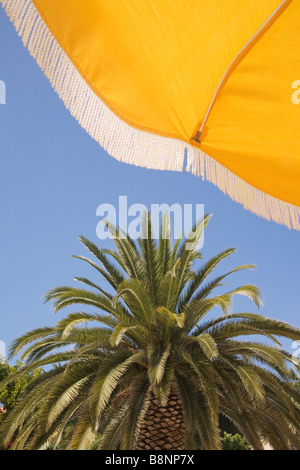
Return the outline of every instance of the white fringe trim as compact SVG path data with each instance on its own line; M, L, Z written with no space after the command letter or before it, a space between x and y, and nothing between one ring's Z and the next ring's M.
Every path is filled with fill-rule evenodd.
M246 209L259 216L294 229L300 230L300 208L282 201L266 194L256 189L228 170L212 158L205 154L201 150L182 141L149 133L130 126L113 113L91 89L82 77L47 27L31 0L0 0L8 16L13 23L24 44L32 55L71 114L88 133L95 140L102 146L107 153L119 161L151 169L175 171L183 171L185 158L187 150L187 165L186 170L211 182Z

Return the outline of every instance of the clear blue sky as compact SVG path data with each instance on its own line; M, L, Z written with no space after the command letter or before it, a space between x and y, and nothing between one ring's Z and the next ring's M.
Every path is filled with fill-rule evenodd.
M231 279L231 288L246 283L255 283L262 289L264 301L263 314L300 326L300 233L266 221L246 211L215 187L188 173L179 173L152 171L120 163L105 153L96 142L92 140L69 113L23 45L2 9L0 13L0 79L6 82L7 104L0 106L0 146L1 168L0 176L1 224L1 283L0 307L1 323L0 338L8 347L15 338L29 330L46 325L52 325L63 315L52 313L50 306L41 302L42 295L55 286L74 284L73 276L87 276L91 272L78 260L72 258L71 254L86 255L77 238L81 234L105 247L96 237L96 208L103 203L117 204L120 195L127 195L129 204L141 203L147 206L156 203L205 204L205 211L214 214L205 235L204 254L205 259L228 247L236 247L238 251L223 264L224 270L246 263L256 264L256 270L234 275ZM235 310L257 311L249 300L237 300ZM291 344L285 344L291 350Z

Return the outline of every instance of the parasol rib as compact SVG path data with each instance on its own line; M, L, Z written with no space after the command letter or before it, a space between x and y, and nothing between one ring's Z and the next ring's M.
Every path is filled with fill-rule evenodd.
M197 142L200 146L201 142L201 136L216 100L220 92L226 83L235 68L247 53L254 45L257 41L270 27L274 22L283 12L293 0L283 0L281 3L248 42L237 55L231 63L222 78L215 92L205 115L200 128L195 137L190 140L193 142Z

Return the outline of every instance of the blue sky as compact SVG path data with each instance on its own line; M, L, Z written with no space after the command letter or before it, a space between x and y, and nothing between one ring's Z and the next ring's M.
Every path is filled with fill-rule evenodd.
M1 270L1 287L0 304L1 326L0 338L8 347L15 338L29 330L46 325L53 325L63 314L53 314L50 305L42 303L41 298L48 290L59 285L77 285L72 276L87 276L92 273L80 261L72 258L72 254L85 255L85 251L77 239L81 234L102 246L107 245L96 238L96 227L99 220L95 211L102 202L118 205L119 196L127 195L129 204L141 203L147 206L157 203L204 204L206 212L212 213L213 217L206 231L203 251L205 259L228 247L236 247L238 251L223 263L222 272L241 264L255 264L257 269L233 275L229 286L233 288L246 283L256 283L262 291L264 302L263 314L300 326L300 279L299 275L300 249L300 233L264 220L248 212L211 184L187 173L151 171L117 162L92 140L69 113L23 45L4 12L0 9L0 79L6 83L6 105L0 105L0 149L1 167L0 178ZM255 307L247 300L237 299L234 310L256 311ZM287 342L286 346L292 353L291 344Z

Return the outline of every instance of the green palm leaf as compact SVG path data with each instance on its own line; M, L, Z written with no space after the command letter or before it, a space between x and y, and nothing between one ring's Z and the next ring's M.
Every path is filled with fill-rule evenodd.
M93 257L75 256L85 262L101 278L99 282L83 277L75 277L82 287L63 286L52 289L43 298L59 312L74 305L81 305L80 309L59 319L54 327L39 328L23 335L14 341L10 349L11 358L21 354L25 364L0 383L0 393L30 374L31 378L14 409L8 413L0 428L0 444L5 447L13 439L13 449L70 449L173 450L194 449L196 445L203 450L221 449L221 417L230 421L254 449L263 449L263 442L268 441L277 449L300 448L300 391L291 385L292 355L280 346L281 338L300 341L300 329L284 322L255 313L232 313L235 295L244 295L261 308L261 296L257 286L250 284L225 290L224 281L246 269L252 269L253 265L241 265L211 279L211 275L236 249L230 248L222 251L204 263L197 245L210 219L209 214L195 224L192 235L172 241L169 214L164 214L158 240L153 237L151 215L146 213L142 230L143 237L136 242L121 230L106 222L113 237L114 249L103 249L81 236L80 241ZM34 373L36 368L46 368L37 378Z

